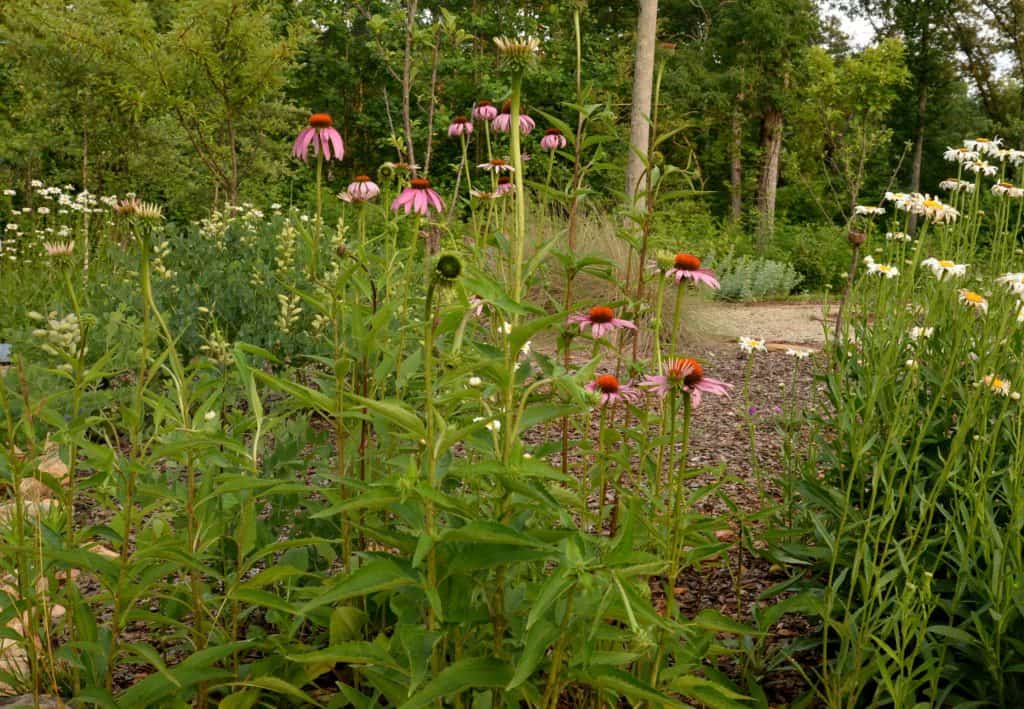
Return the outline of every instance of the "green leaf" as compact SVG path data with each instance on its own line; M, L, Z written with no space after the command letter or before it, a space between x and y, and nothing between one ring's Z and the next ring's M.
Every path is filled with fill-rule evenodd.
M543 548L547 545L530 537L524 532L519 531L496 522L484 520L475 520L463 526L445 531L441 537L441 542L458 542L462 541L480 543L498 544L512 546L523 546L537 548Z
M548 647L555 642L561 633L560 627L546 620L542 619L531 627L527 634L524 650L516 666L515 673L505 690L513 690L528 679L536 670L545 656Z
M322 707L322 705L305 692L279 677L269 676L263 676L246 681L230 683L230 686L240 686L257 688L266 690L304 702L303 706L309 706ZM221 702L218 707L223 707L225 703ZM252 706L251 704L245 705L240 704L237 706Z
M339 606L332 611L329 624L329 634L331 645L338 645L344 642L352 641L359 638L367 621L367 615L359 608L348 606Z
M340 581L332 587L300 608L299 613L304 615L319 607L356 597L417 584L419 579L390 558L377 557L347 576L340 577Z
M474 657L455 662L443 670L421 690L402 705L400 709L417 709L428 706L436 700L450 698L466 690L473 688L503 688L507 686L512 676L512 670L508 664L496 658L484 657Z
M742 635L764 635L764 633L755 631L746 625L726 616L719 612L713 609L705 609L698 614L693 620L694 624L701 628L715 632L728 633Z
M692 675L685 675L675 678L669 685L670 689L683 695L697 700L702 704L713 709L742 709L750 706L747 702L751 699L749 696L743 695L708 679Z
M627 673L611 667L597 666L589 668L585 671L581 670L571 673L569 677L578 682L598 688L606 688L612 690L634 702L645 701L656 707L677 707L681 709L688 709L686 705L660 692L656 689Z
M382 648L378 644L362 641L335 644L323 649L310 652L288 655L287 660L302 664L313 664L334 665L339 664L362 665L371 665L385 667L405 673L402 667Z
M408 433L419 439L426 438L425 424L411 408L399 401L378 401L353 394L346 394L347 398L364 407L380 415Z

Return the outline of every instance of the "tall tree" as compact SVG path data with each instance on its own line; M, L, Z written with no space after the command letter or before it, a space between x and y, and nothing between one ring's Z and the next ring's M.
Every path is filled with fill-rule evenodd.
M913 146L909 181L911 191L920 191L922 166L927 128L931 117L930 110L936 96L956 80L954 52L955 40L953 18L961 0L850 0L845 6L847 10L869 20L877 36L897 38L903 43L905 63L910 73L913 96L912 108L914 117L912 140Z
M759 244L763 247L773 232L785 126L784 99L790 90L795 66L804 52L815 43L819 35L819 21L816 5L810 0L752 0L742 3L721 2L712 31L713 60L729 65L741 79L736 95L745 97L760 125L760 159L757 198ZM733 145L737 133L739 117L732 120ZM738 173L735 154L730 168Z
M648 155L650 136L650 119L651 113L657 27L658 0L640 0L640 9L637 24L630 125L630 145L626 173L626 190L628 201L631 206L636 203L636 195L644 193L647 178L644 173L644 156Z

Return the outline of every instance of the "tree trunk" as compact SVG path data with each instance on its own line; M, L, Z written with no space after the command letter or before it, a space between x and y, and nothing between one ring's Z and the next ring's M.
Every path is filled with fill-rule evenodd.
M646 193L646 176L644 162L649 150L650 132L649 122L651 111L658 5L657 0L640 0L640 8L637 28L630 130L630 151L628 157L626 173L626 194L630 206L637 206L636 196Z
M923 85L919 87L915 132L914 149L911 172L910 187L911 192L920 192L920 183L923 154L923 147L925 132L925 116L927 104L927 89ZM917 214L911 213L908 225L910 235L916 234L917 220Z
M402 78L402 97L403 127L406 146L406 159L411 166L410 170L413 177L417 174L415 162L415 150L412 131L411 108L412 78L412 64L413 36L415 28L415 22L417 11L417 0L408 0L405 34L405 45Z
M773 106L765 111L762 122L762 134L763 162L759 183L757 205L759 220L757 233L759 249L763 249L773 232L783 133L783 116L780 110Z
M739 224L742 218L742 156L743 116L738 106L733 112L731 121L730 166L730 219L735 224ZM742 94L737 96L737 101L742 100Z

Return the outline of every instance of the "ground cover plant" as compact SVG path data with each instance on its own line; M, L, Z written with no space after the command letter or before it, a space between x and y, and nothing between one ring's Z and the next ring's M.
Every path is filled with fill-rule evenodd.
M213 98L207 123L195 95L171 102L215 180L216 206L190 220L173 202L133 193L99 196L81 184L28 179L0 195L0 343L0 658L0 693L39 706L609 706L1017 706L1022 698L1021 397L1024 276L1021 272L1022 151L976 137L945 151L947 197L886 191L878 205L855 204L881 183L865 169L890 133L877 126L906 76L894 71L864 112L826 114L836 184L817 185L810 201L854 201L841 225L773 224L775 204L759 204L752 236L692 208L706 187L704 174L661 112L676 46L652 53L651 112L638 117L647 148L630 147L639 169L613 211L606 197L615 106L584 80L583 4L569 6L571 90L557 102L532 101L554 81L542 41L523 34L486 40L497 67L471 102L450 111L437 105L441 46L470 44L454 14L436 17L430 98L414 101L410 44L424 41L409 5L405 64L387 64L404 89L397 159L368 164L368 149L337 115L314 111L284 139L240 140L209 125L249 127L261 83L254 73L286 60L301 35L271 46L269 25L232 37L244 80ZM703 314L719 300L784 298L805 280L824 291L820 339L804 345L758 338L760 309L749 309L750 335L715 343ZM215 67L202 38L222 5L212 2L193 26L166 15L152 26L133 14L137 41L150 29L193 50L160 78L169 93L191 66ZM271 149L290 156L299 194L243 201L243 175ZM807 95L845 107L836 76L869 74L902 54L891 42L839 68ZM365 19L386 62L399 56L376 14ZM811 171L817 155L799 154L800 170ZM767 130L783 108L768 107Z

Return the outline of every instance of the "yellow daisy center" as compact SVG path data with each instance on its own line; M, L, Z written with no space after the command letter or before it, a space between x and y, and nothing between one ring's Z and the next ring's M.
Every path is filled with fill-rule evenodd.
M979 305L984 303L984 298L979 294L975 292L969 291L964 291L963 296L964 300L973 305Z
M941 268L948 269L952 268L956 265L953 261L945 260L941 260L937 262Z

